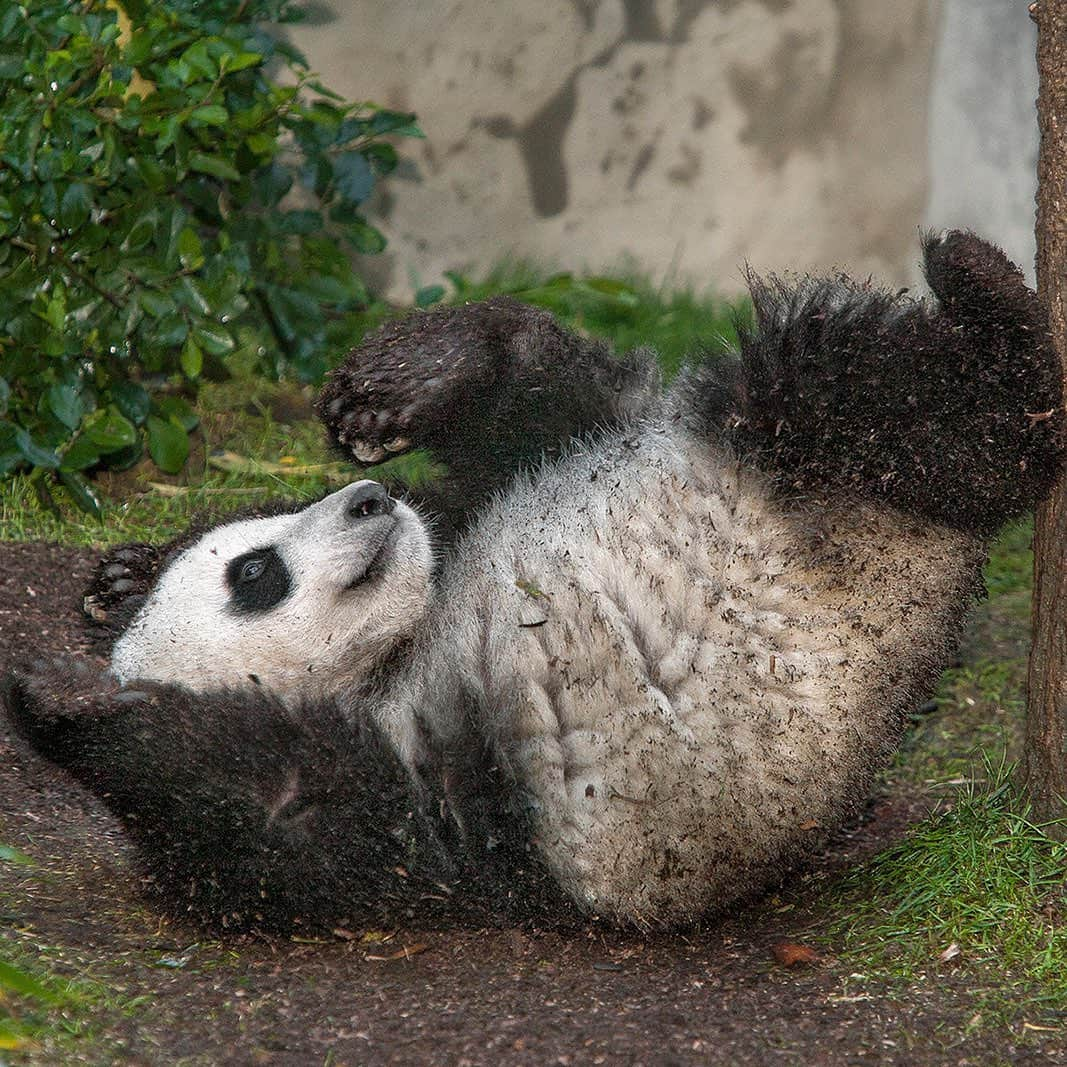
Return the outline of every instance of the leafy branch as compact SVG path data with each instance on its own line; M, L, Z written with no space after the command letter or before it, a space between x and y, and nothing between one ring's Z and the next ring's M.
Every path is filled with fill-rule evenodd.
M121 8L104 0L39 0L33 5L0 6L0 475L33 467L44 495L57 482L84 508L96 508L90 477L97 468L124 468L147 454L166 472L183 467L196 418L185 399L203 376L225 377L234 366L313 382L325 372L338 323L366 306L370 296L352 266L351 253L378 253L386 240L365 215L366 201L399 162L391 139L422 136L412 116L342 99L313 78L299 52L266 31L266 24L294 18L288 0L123 0ZM267 76L280 66L286 85Z

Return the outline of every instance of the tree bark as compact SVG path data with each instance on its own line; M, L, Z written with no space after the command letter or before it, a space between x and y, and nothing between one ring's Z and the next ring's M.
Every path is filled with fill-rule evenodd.
M1043 822L1067 816L1067 467L1049 497L1035 514L1034 553L1034 590L1031 619L1032 641L1028 677L1028 706L1023 775L1033 803L1035 819ZM1038 62L1040 83L1038 113L1041 138L1038 168L1039 179L1036 235L1038 293L1048 312L1053 340L1062 360L1067 352L1067 0L1040 0L1030 8L1038 26ZM1067 837L1067 822L1057 827L1055 837Z

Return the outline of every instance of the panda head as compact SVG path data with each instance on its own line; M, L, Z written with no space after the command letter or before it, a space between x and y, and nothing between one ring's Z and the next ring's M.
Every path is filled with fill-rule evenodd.
M86 599L91 615L106 598L106 591L138 592L136 613L113 644L111 670L124 683L136 678L181 684L196 690L260 685L287 699L318 695L358 682L413 630L427 608L433 562L429 537L418 515L375 482L361 480L299 511L222 522L168 552L135 545L109 555L98 570L97 587L105 592ZM137 560L146 553L157 552L148 569L156 570L138 587Z

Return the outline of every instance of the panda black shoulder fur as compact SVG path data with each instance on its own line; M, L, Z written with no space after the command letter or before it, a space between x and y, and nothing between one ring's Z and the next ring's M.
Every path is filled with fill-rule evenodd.
M965 612L980 590L985 539L1044 493L1062 459L1061 371L1035 297L1002 253L969 234L925 241L925 271L938 303L931 307L846 281L751 282L759 325L738 352L694 365L663 395L649 352L615 360L603 345L569 335L546 314L505 300L425 313L386 327L353 352L324 388L319 410L335 443L364 463L413 447L427 447L450 471L430 508L450 545L442 554L419 511L362 481L301 510L224 522L167 550L132 545L105 558L87 604L117 631L110 674L52 664L12 677L5 692L11 721L40 750L98 793L126 824L166 900L208 922L235 926L377 921L408 914L432 921L574 910L647 927L689 922L767 884L854 810L899 736L905 714L927 696L955 649Z

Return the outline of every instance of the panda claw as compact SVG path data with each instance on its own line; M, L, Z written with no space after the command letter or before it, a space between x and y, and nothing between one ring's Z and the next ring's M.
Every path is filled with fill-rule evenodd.
M83 612L94 621L100 623L105 623L109 618L109 613L100 605L95 596L90 595L85 597L83 601Z
M354 441L352 444L352 451L355 456L361 463L369 465L381 462L386 457L386 452L385 448L362 441Z

